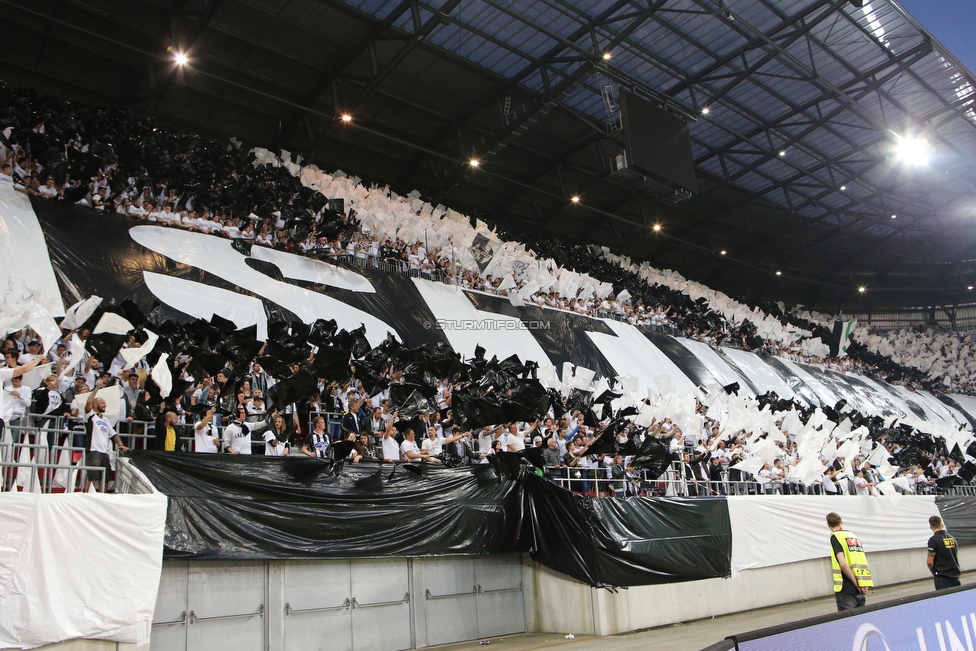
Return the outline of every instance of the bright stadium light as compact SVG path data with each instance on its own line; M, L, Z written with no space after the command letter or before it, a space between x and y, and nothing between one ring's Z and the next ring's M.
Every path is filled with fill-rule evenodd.
M654 224L653 229L654 232L658 232L661 230L662 226L659 224Z
M353 118L350 114L346 113L345 113L341 115L341 121L347 123L351 122Z
M575 195L571 197L571 201L574 203L579 203L580 199L580 197L576 195Z
M899 137L896 153L897 159L901 162L909 166L917 167L927 165L929 161L932 150L931 146L926 139L922 138L908 137Z
M468 162L471 167L477 167L480 165L480 161L476 158L471 158Z
M866 287L862 286L859 286L858 291L859 293L863 293L866 291Z
M610 61L613 55L609 52L604 52L606 53L603 53L602 57L604 61Z
M700 110L703 115L707 115L711 112L710 111L708 107L704 107Z
M782 272L778 270L775 273L776 276L781 276L782 274Z
M174 56L174 61L175 59L176 64L182 67L188 63L188 58L185 53L180 52L176 52Z

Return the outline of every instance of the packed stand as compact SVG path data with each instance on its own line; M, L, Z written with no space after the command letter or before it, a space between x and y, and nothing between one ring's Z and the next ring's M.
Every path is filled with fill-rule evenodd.
M271 323L269 339L262 342L218 317L183 325L149 320L130 301L116 307L92 298L72 307L61 324L61 337L49 348L30 328L16 331L0 343L6 367L0 373L10 396L3 444L30 442L34 456L63 457L69 443L85 449L84 464L111 469L111 456L130 447L215 454L258 454L315 459L339 470L345 464L405 462L450 467L490 463L500 475L514 463L543 474L572 490L591 495L723 495L735 493L793 493L883 495L936 491L970 483L976 470L965 458L976 446L971 432L942 430L936 437L908 423L866 416L841 403L830 409L812 408L768 394L754 399L738 395L737 387L710 387L705 396L654 395L638 399L635 385L621 378L611 386L606 379L561 382L518 358L462 360L446 346L408 348L391 338L372 348L361 331L337 331L334 322ZM5 489L22 480L7 475Z
M785 318L778 306L749 307L672 271L660 271L596 247L572 246L551 238L522 234L526 244L502 243L481 223L471 226L462 214L421 201L417 192L401 198L385 188L367 188L340 173L330 176L292 162L286 151L280 158L261 149L249 154L233 139L226 147L207 139L159 127L149 120L132 120L121 110L101 109L2 87L3 127L0 149L0 179L31 195L74 202L152 223L222 236L322 258L383 261L385 268L450 280L472 289L519 296L527 303L584 314L619 317L638 327L668 327L700 341L784 355L795 360L882 375L911 383L925 381L876 344L863 351L855 345L848 359L827 359L829 334L821 322ZM482 233L497 250L487 265L478 264L469 251L472 233ZM946 375L955 390L966 389L971 382L970 359L962 356ZM928 364L931 372L943 368L937 359ZM967 351L951 343L942 350ZM449 236L464 230L464 242Z
M58 101L47 97L3 89L5 110L0 153L0 180L13 182L18 191L46 198L80 203L102 212L114 212L149 223L177 227L317 257L359 261L382 260L395 270L448 279L469 288L497 293L527 303L589 315L613 315L640 327L666 326L705 342L773 353L842 370L884 374L894 381L917 381L921 377L881 354L851 345L847 359L826 359L827 329L821 324L747 306L670 271L660 271L600 249L569 245L554 239L523 235L524 244L500 241L492 231L446 208L423 202L416 192L401 198L386 188L365 188L358 179L326 174L263 150L245 151L233 139L228 146L128 118L123 112ZM237 417L279 429L308 429L296 408L275 417L264 394L274 377L250 379L239 399L223 417L224 423ZM220 418L198 428L197 414L177 411L166 418L200 433L200 448L224 449L227 443L211 435ZM348 409L349 393L336 386L338 393L308 407L335 413ZM491 252L486 261L471 252L480 235ZM369 416L376 403L361 396L360 416ZM79 391L95 387L94 371L86 368L84 382ZM304 454L325 448L323 441L299 447ZM131 383L131 371L111 375L124 385ZM158 415L137 400L128 406L144 409L143 416ZM145 369L135 369L139 389L145 386ZM292 446L276 444L267 451L284 454ZM740 471L718 463L726 477ZM359 456L368 458L383 448L373 440L372 453ZM181 403L196 408L192 395ZM389 404L379 416L390 419ZM330 437L338 432L332 419Z

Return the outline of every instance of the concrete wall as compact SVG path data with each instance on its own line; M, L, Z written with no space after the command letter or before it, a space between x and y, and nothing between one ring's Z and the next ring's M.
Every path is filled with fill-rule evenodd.
M602 589L594 589L535 563L527 555L522 557L523 593L527 631L610 635L831 595L830 563L827 557L786 565L743 571L736 578L707 580L675 584L622 589L615 593ZM924 548L899 551L867 554L877 586L929 578ZM148 647L97 641L74 640L42 648L51 651L148 651ZM964 570L976 569L976 547L962 547L960 551L960 563ZM422 617L414 621L419 631L422 627Z
M613 593L604 589L593 589L525 558L527 631L609 635L827 596L832 593L831 572L829 556L823 558L785 565L743 571L735 578L706 580L666 585L633 587ZM925 548L868 554L868 559L876 585L887 585L930 578L925 562ZM960 548L960 563L964 570L976 569L976 547Z

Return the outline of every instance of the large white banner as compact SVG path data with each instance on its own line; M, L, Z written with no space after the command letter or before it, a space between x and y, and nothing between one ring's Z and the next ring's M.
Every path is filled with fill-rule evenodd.
M780 496L729 496L728 501L733 540L732 553L733 572L802 561L830 556L829 530L826 524L826 515L833 510L842 516L845 527L860 537L867 553L926 547L930 532L928 518L939 513L933 496L904 496L895 504L886 497L784 495Z
M44 234L27 196L14 190L11 183L0 183L0 253L0 290L6 292L12 283L28 290L34 301L54 317L64 316L65 310L57 280L49 256Z
M62 494L7 493L0 493L0 648L27 649L67 640L83 638L140 644L148 643L162 566L162 557L167 498L162 494L125 495L68 493Z

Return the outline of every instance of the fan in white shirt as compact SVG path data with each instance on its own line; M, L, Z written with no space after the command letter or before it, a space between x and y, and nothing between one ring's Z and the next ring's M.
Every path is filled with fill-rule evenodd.
M428 437L422 442L422 451L427 453L432 462L441 463L437 457L443 452L443 446L454 442L464 438L463 434L454 435L446 437L440 435L436 426L429 426L427 429Z
M510 452L522 452L525 448L524 436L519 432L516 424L512 423L504 434L500 438L503 451Z
M44 186L38 187L37 193L47 198L52 198L57 197L58 191L53 178L49 178Z
M401 458L401 451L396 439L397 431L395 427L395 422L398 416L398 411L394 411L388 422L385 430L382 434L382 452L384 460L389 461L399 461Z
M219 452L221 443L216 434L215 428L212 421L216 410L216 405L207 410L203 418L195 425L194 432L194 452L203 453L215 454Z
M400 447L401 461L408 462L432 461L428 453L420 450L416 443L414 430L409 428L403 432L404 440Z

